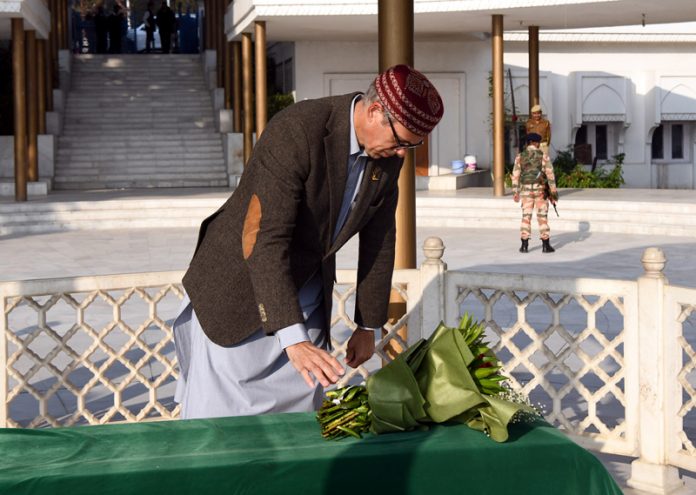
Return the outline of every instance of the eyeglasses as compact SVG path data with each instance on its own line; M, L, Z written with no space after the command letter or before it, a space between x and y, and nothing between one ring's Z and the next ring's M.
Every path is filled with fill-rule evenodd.
M385 112L388 121L392 131L396 144L397 145L391 148L397 150L406 149L410 149L415 148L423 144L424 141L422 140L417 143L410 143L407 141L403 141L399 138L397 134L391 118L389 114Z

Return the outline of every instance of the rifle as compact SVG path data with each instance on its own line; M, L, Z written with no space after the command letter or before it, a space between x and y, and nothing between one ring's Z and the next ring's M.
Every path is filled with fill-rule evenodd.
M510 92L512 108L512 118L511 118L514 130L514 141L513 145L515 150L520 150L519 141L519 131L517 123L518 118L516 113L516 109L514 95L514 89L512 77L510 68L508 68L508 76L510 87Z
M558 218L560 216L556 207L556 202L558 198L557 193L551 193L549 182L544 175L543 198L546 200L550 200L551 203Z

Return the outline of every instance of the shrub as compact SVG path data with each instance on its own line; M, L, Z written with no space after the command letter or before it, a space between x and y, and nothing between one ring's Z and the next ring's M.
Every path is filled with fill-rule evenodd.
M587 170L581 164L577 164L569 151L560 152L554 162L554 169L557 187L562 188L618 188L625 183L622 174L622 166L625 155L623 153L615 155L611 158L614 158L605 165L597 167L593 170ZM606 167L613 166L610 170Z
M287 107L295 103L293 95L290 93L275 93L268 96L268 121L277 113Z

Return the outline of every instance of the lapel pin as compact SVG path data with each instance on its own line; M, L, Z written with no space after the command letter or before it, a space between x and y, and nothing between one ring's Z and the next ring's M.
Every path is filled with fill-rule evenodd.
M381 172L379 169L374 169L371 174L371 179L372 181L376 181L380 180Z

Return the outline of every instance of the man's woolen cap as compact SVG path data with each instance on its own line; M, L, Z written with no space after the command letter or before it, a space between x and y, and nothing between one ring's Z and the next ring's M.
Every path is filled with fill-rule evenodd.
M441 119L444 112L444 105L438 92L431 82L420 72L406 65L395 65L378 75L374 82L377 93L381 102L390 114L408 130L419 136L427 136Z
M542 110L541 106L537 104L538 105L534 105L531 109L531 113L538 112L542 112Z
M536 133L530 133L526 135L526 141L528 144L534 142L541 142L542 139L540 135Z

